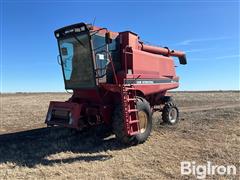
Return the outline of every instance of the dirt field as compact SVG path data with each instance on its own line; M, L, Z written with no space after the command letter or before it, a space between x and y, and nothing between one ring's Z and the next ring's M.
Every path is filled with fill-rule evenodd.
M193 176L187 177L181 177L180 172L180 161L196 161L197 164L206 164L207 160L217 165L231 165L240 166L240 98L239 92L207 92L203 93L171 93L175 98L181 112L180 117L181 121L178 125L174 126L161 125L159 119L161 113L155 113L153 116L155 126L151 136L146 143L137 146L129 147L125 147L121 145L116 141L114 135L103 139L96 136L93 130L76 134L68 130L59 128L45 128L44 121L49 101L52 100L64 100L68 98L70 94L5 94L1 95L1 100L2 104L0 118L1 116L0 137L0 179L115 179L168 179L193 178ZM213 176L208 178L224 179L228 177ZM240 176L234 176L235 180Z

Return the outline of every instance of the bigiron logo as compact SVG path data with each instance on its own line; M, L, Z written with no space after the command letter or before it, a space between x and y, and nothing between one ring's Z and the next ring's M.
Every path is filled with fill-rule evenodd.
M193 175L194 176L198 179L204 179L208 176L210 177L215 175L222 176L230 175L232 176L236 176L238 172L236 171L240 170L234 165L216 165L209 161L208 160L206 164L196 164L196 162L195 161L189 162L191 161L182 161L181 164L181 175L184 176L184 175L187 176Z

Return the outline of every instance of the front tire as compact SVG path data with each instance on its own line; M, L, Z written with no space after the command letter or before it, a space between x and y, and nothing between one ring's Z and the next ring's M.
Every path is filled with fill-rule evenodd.
M122 108L122 104L117 105L114 112L113 117L113 121L112 125L113 127L113 131L116 136L117 140L124 144L129 145L133 145L145 142L149 136L151 132L152 128L152 115L150 106L148 102L143 98L137 97L137 105L139 121L140 130L139 134L133 136L129 136L125 133L124 124L124 120Z

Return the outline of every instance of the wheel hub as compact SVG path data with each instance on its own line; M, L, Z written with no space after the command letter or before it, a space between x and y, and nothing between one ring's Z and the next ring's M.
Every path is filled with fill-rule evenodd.
M175 108L171 108L170 112L169 113L169 120L171 123L175 123L175 122L177 119L177 110Z
M140 129L140 133L144 133L146 131L147 127L147 122L148 120L146 112L142 111L139 111L138 113L139 123Z

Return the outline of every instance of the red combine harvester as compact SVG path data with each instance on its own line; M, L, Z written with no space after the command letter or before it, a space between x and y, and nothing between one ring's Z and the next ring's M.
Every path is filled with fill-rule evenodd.
M109 31L105 28L100 28L84 23L80 23L61 28L55 31L55 37L57 38L60 55L59 62L62 68L65 85L65 89L74 91L72 97L64 102L51 101L49 107L46 119L47 126L53 126L55 125L73 128L80 130L86 127L104 124L111 128L117 139L124 144L135 144L142 143L147 139L151 132L152 128L152 111L161 111L163 121L169 124L174 124L178 122L179 116L178 109L170 97L166 95L167 90L173 89L179 87L179 77L176 75L174 61L172 56L179 58L180 64L186 64L186 57L184 53L180 51L171 50L166 47L158 47L145 44L139 40L139 36L133 32L127 31L118 33Z

